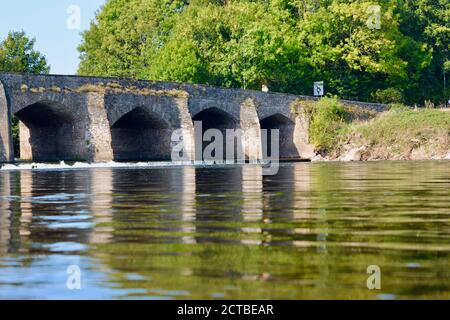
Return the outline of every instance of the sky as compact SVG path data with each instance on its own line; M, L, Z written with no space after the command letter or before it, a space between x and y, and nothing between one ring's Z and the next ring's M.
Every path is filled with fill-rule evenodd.
M47 62L51 65L51 74L61 74L70 75L76 73L79 61L79 55L77 48L81 41L81 32L89 28L90 21L95 17L95 13L107 0L9 0L2 3L0 11L0 40L3 40L7 35L9 31L25 31L28 36L36 38L35 48L47 57Z

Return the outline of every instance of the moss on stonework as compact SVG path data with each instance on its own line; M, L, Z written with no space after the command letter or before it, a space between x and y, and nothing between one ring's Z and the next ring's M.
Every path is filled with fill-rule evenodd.
M122 86L117 83L109 83L105 85L95 84L97 85L89 84L83 85L79 87L71 90L74 92L83 93L103 93L110 92L119 94L120 93L128 93L140 95L145 96L167 96L181 98L187 98L190 96L186 91L173 89L169 90L156 90L148 88L139 88L135 86Z
M255 100L251 98L247 98L242 102L242 106L245 108L251 108L255 107L258 108L258 106L255 101Z
M139 88L135 86L123 86L115 82L111 82L106 84L101 83L97 84L87 84L80 86L76 88L66 88L68 87L61 88L56 86L52 86L47 88L42 87L36 88L34 87L30 88L24 84L21 85L20 90L24 93L29 91L36 94L49 92L58 93L62 92L67 93L75 92L76 93L100 93L98 94L112 93L119 94L124 93L128 93L140 95L145 96L166 96L180 98L188 98L189 96L188 92L181 90L174 89L168 90L156 90L148 88Z

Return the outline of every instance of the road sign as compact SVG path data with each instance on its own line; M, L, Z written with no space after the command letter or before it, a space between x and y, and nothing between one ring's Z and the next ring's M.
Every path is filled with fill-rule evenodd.
M322 81L317 81L319 82L314 82L314 96L323 96L324 94L324 82Z

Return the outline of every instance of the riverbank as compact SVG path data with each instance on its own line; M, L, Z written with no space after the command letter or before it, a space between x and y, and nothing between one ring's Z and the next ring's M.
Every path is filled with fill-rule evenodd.
M312 161L328 160L333 161L363 161L386 160L437 160L450 159L450 112L438 109L419 109L415 110L401 105L392 105L387 111L380 113L368 113L357 107L350 108L342 105L334 99L326 98L314 106L308 112L311 118L310 136L311 142L316 148L317 154Z

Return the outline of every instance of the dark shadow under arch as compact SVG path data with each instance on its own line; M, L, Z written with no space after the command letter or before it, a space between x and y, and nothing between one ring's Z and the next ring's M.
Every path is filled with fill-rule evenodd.
M148 111L140 106L132 110L120 118L117 122L113 124L111 132L113 156L115 161L140 161L163 160L170 160L171 156L171 130L169 124L157 115Z
M260 121L260 127L267 130L267 139L262 139L262 144L263 156L269 155L267 156L272 157L272 147L273 147L271 142L272 132L271 130L278 129L279 131L279 155L280 159L287 159L298 158L299 154L297 149L294 143L294 139L295 123L290 119L283 115L279 114L275 114ZM262 131L262 135L264 134Z
M74 138L74 120L71 114L64 106L50 102L40 102L28 106L15 113L15 117L21 122L22 129L20 133L21 149L20 155L22 159L37 161L43 161L78 160L76 144L78 140Z
M209 108L200 112L193 117L194 125L197 121L202 123L202 136L204 136L205 132L210 129L217 129L222 132L223 140L223 153L224 155L222 160L225 160L227 147L226 136L226 130L228 129L235 130L240 128L239 122L232 116L228 113L224 111L214 107L213 108ZM234 160L236 160L238 153L238 148L242 148L242 143L241 139L234 139ZM196 146L196 148L201 147L202 155L205 147L212 143L212 141L206 142L204 140L201 146ZM198 160L204 160L202 156L202 159L195 159ZM227 160L233 160L232 158ZM196 155L199 150L197 150Z

